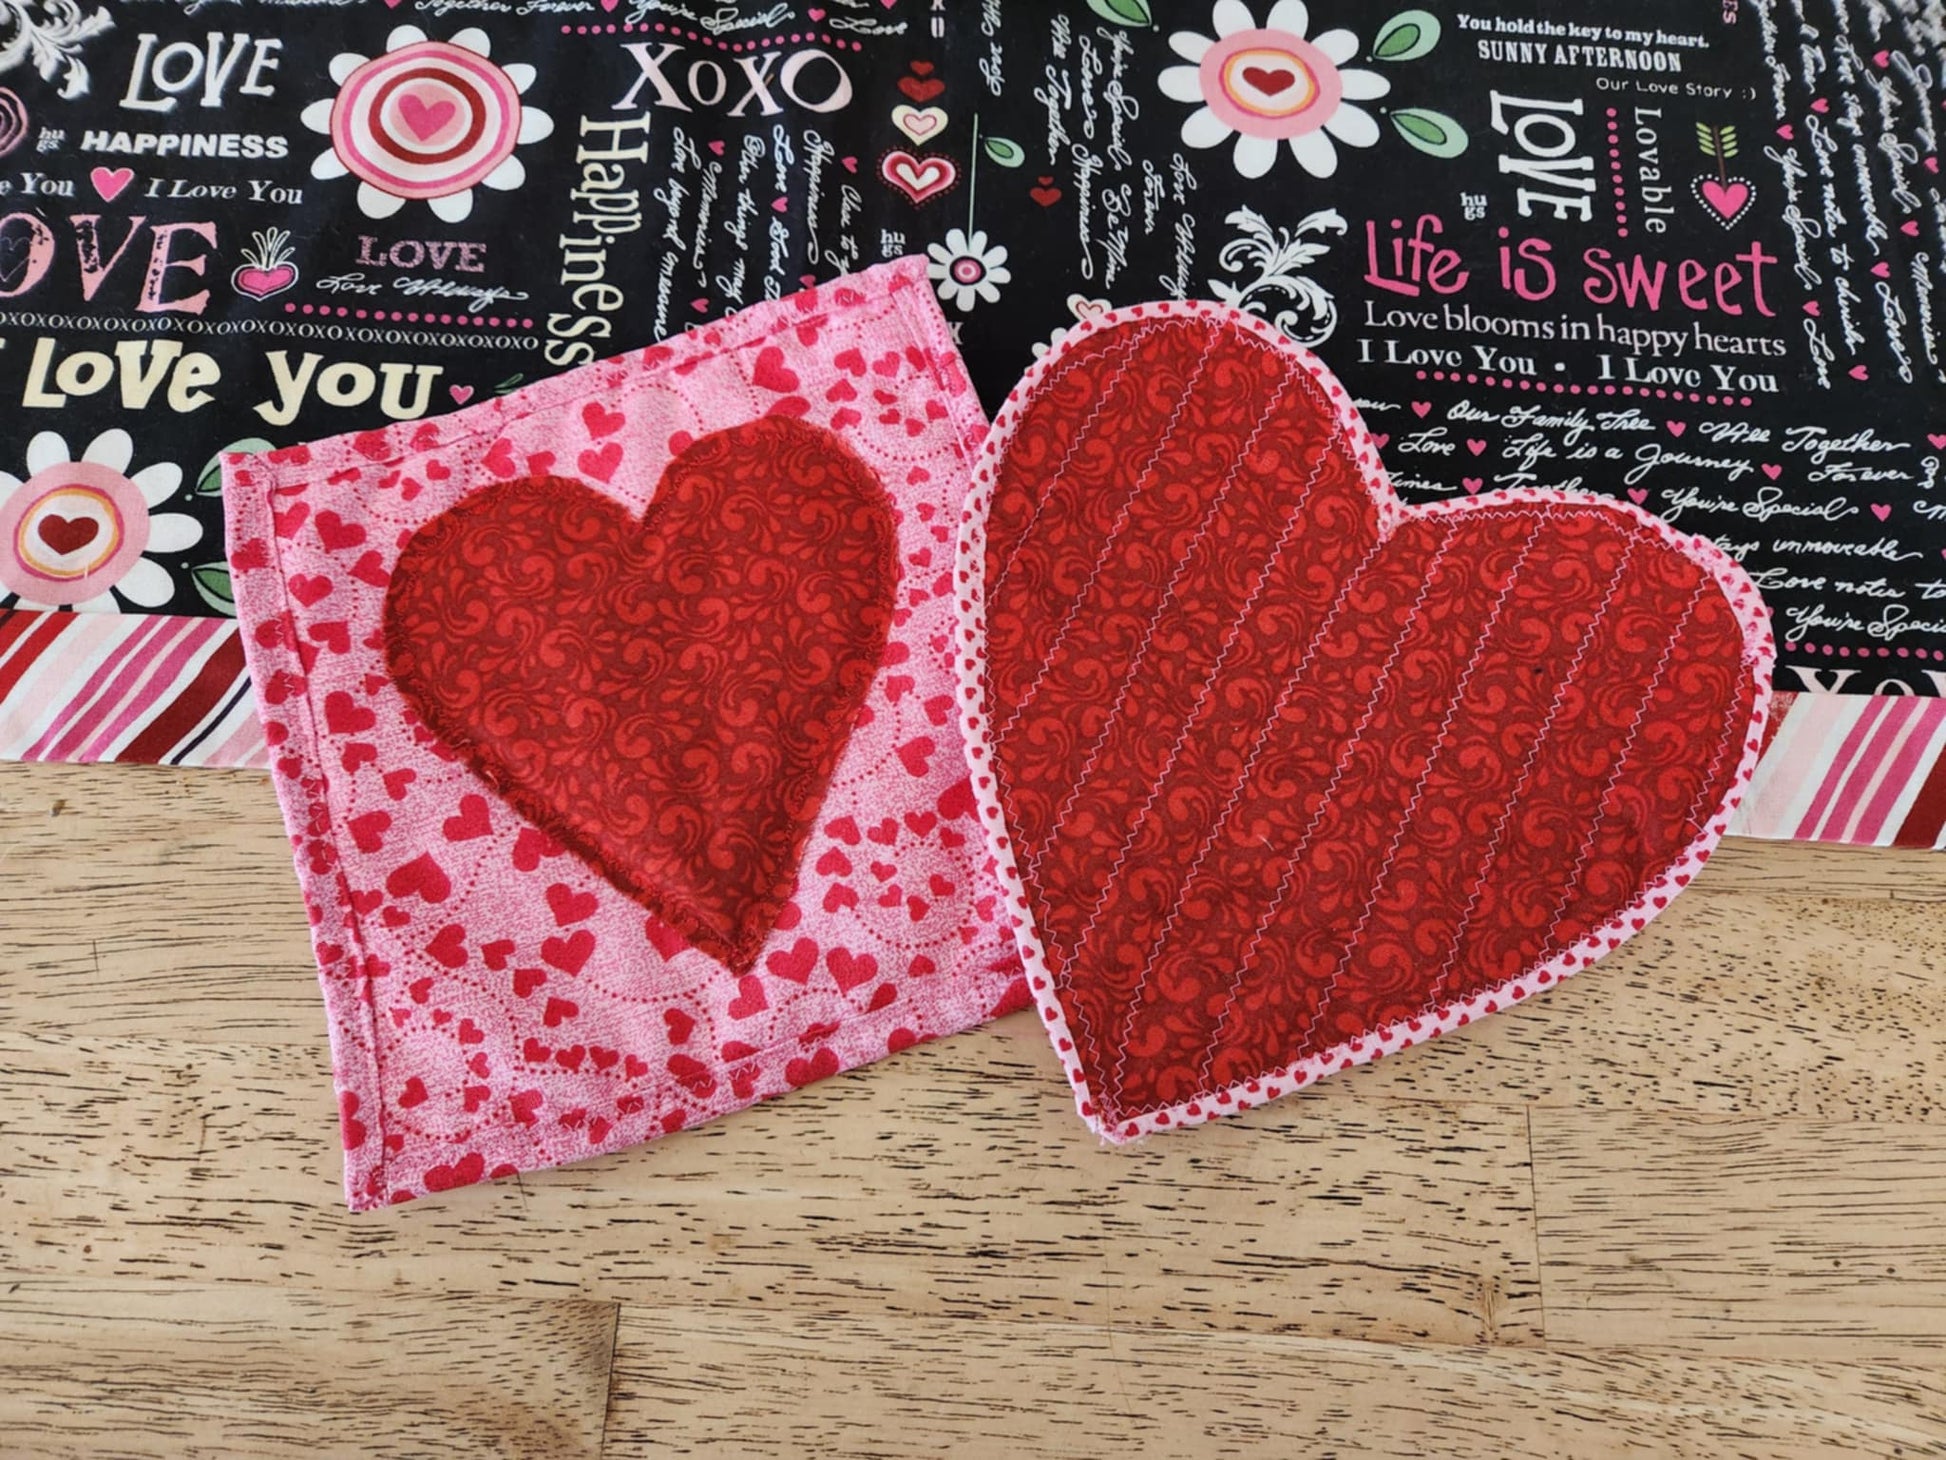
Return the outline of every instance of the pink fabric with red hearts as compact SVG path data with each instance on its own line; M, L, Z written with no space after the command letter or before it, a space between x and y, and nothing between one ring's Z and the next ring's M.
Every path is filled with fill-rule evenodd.
M630 356L598 363L448 416L225 461L230 558L252 674L307 907L330 1021L350 1205L357 1210L627 1147L972 1025L1028 1001L958 743L951 667L953 536L985 423L917 260L905 260L765 305ZM407 542L456 504L510 479L567 479L642 517L672 461L711 435L775 414L828 431L877 477L892 505L899 573L886 648L804 829L793 888L747 971L732 971L519 811L418 715L388 671L386 597Z

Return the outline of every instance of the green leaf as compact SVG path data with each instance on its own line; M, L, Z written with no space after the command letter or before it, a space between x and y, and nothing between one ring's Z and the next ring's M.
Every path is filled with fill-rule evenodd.
M1407 10L1396 15L1381 28L1374 42L1372 54L1374 59L1382 61L1408 61L1421 58L1433 50L1441 39L1442 27L1437 17L1423 10Z
M1101 17L1117 24L1134 27L1147 27L1153 24L1152 10L1147 0L1088 0L1090 8Z
M1423 109L1407 108L1393 111L1388 115L1394 127L1407 142L1419 150L1435 157L1446 158L1456 157L1467 149L1469 138L1464 129L1453 119L1439 112Z
M236 616L233 587L226 563L217 561L190 569L190 578L198 593L209 606L221 613L230 616Z
M1705 156L1715 159L1730 159L1737 155L1739 148L1737 130L1734 125L1715 126L1699 122L1697 128L1699 147Z
M206 496L216 496L221 494L221 456L232 453L255 453L273 449L273 443L260 438L243 438L221 448L204 466L199 474L195 488L195 495Z
M984 142L984 150L988 158L999 165L1010 168L1016 168L1022 165L1026 157L1024 149L1013 140L1002 137L987 137Z

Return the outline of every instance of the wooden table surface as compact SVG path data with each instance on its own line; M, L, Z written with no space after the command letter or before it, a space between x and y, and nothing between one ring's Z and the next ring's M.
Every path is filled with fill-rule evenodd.
M255 773L4 765L0 787L0 1456L831 1456L1538 1457L1946 1455L1946 863L1930 856L1732 842L1662 921L1595 971L1491 1021L1232 1121L1118 1150L1087 1137L1031 1015L933 1044L640 1150L355 1217L345 1212L324 1029L300 902L268 781Z

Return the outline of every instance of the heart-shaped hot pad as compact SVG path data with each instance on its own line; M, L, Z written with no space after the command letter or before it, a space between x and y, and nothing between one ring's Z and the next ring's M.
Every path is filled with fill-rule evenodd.
M1077 328L1023 380L997 419L961 532L961 670L971 769L1039 1005L1090 1125L1114 1141L1244 1108L1506 1006L1584 967L1642 928L1708 857L1756 761L1772 656L1768 618L1750 581L1718 550L1624 504L1559 492L1499 493L1412 509L1398 503L1346 392L1316 360L1255 318L1212 306L1161 304L1119 311Z
M800 851L885 647L898 575L891 505L878 479L848 447L824 430L778 415L707 435L672 460L643 518L580 482L545 476L484 487L423 526L403 550L385 602L386 661L396 685L429 726L520 812L737 974L748 970L795 884Z

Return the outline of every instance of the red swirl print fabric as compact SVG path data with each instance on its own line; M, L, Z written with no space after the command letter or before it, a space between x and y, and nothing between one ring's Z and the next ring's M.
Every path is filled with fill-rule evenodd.
M350 1205L360 1209L570 1161L655 1138L1025 1006L1025 986L958 741L951 667L954 531L986 427L918 261L875 268L448 415L225 462L230 557L253 681L307 906L329 1018Z
M1017 388L991 433L961 537L962 691L974 785L1015 913L1030 982L1090 1125L1117 1141L1247 1107L1506 1006L1587 965L1645 925L1706 861L1758 756L1772 653L1767 614L1749 581L1718 551L1627 505L1557 493L1500 493L1407 510L1397 501L1345 391L1316 360L1250 318L1212 306L1160 304L1119 311L1075 332Z
M386 660L394 683L427 723L517 810L738 975L748 972L795 885L799 852L884 651L898 575L891 502L858 456L829 432L788 417L767 417L698 439L671 462L642 521L584 483L551 476L492 484L417 531L394 569L385 609Z

